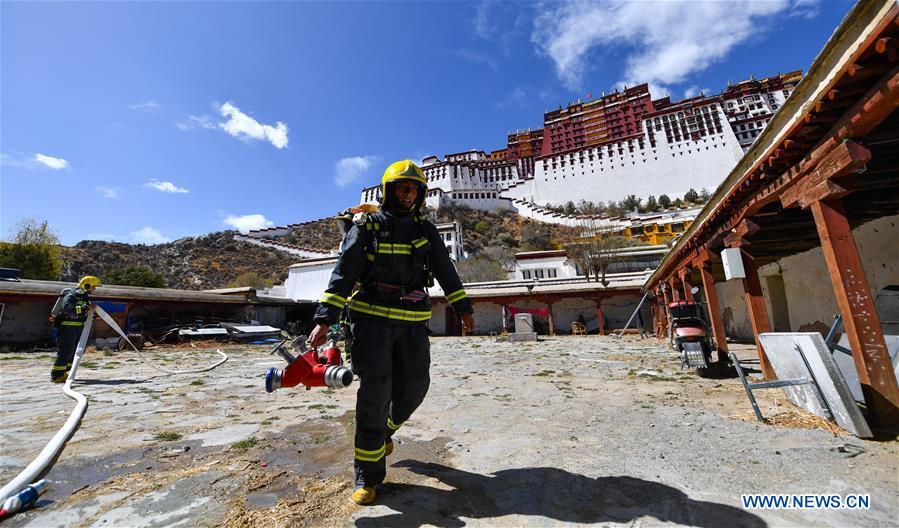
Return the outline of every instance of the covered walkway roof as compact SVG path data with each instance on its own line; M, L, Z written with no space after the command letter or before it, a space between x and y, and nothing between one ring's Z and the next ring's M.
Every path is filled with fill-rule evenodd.
M822 250L865 397L870 420L876 424L899 427L899 392L874 303L851 229L874 219L899 214L899 66L899 3L895 0L859 1L833 34L806 75L751 148L715 192L710 201L644 285L657 293L656 316L665 325L664 301L692 298L690 283L698 279L703 281L718 349L727 350L714 285L724 274L718 255L725 247L733 250L728 255L741 260L745 271L743 287L754 335L772 331L758 274L758 267L813 248ZM760 345L758 351L762 369L768 379L776 376ZM896 234L886 234L884 243L895 244Z

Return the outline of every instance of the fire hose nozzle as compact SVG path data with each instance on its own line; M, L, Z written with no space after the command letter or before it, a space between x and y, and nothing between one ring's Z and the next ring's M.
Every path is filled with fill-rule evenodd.
M282 386L282 371L271 366L268 370L265 376L265 389L267 393L271 393Z

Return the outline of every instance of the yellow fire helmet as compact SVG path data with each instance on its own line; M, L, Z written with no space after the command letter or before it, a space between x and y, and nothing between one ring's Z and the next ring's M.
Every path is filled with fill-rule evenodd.
M419 210L424 202L427 189L427 179L420 168L413 162L407 159L393 163L386 169L382 178L380 192L380 203L382 207L386 207L389 201L393 199L392 185L396 182L401 181L412 181L419 184L419 194L415 204L413 206L412 210Z
M101 285L101 281L98 277L89 275L81 278L77 286L77 288L81 289L86 292L89 292L94 290Z

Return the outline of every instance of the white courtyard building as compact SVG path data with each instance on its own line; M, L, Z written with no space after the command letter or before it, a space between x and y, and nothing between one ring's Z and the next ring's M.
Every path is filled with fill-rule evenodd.
M515 280L584 279L585 273L574 260L569 258L565 250L548 250L546 251L520 252L515 254L515 269L510 273L509 280ZM620 260L611 264L607 270L608 274L621 273L641 273L647 270L654 270L668 251L668 247L664 245L648 245L625 248L613 251Z

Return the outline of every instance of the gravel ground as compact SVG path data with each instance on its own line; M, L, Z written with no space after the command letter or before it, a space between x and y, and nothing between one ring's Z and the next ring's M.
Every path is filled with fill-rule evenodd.
M759 401L764 413L782 426L756 423L738 380L706 380L679 369L676 356L655 339L592 337L551 337L536 343L497 343L485 337L432 338L431 390L423 405L399 432L386 483L375 506L361 508L349 502L354 390L286 389L267 395L261 385L266 368L283 364L262 346L228 347L229 362L205 375L164 375L137 361L133 352L88 352L76 386L91 401L83 422L47 476L52 485L36 507L4 522L4 526L448 526L535 526L589 524L632 526L896 526L899 518L899 443L860 440L788 405L780 390L764 391ZM0 354L0 478L6 483L38 453L67 417L74 404L47 380L52 357L47 354ZM870 494L869 510L744 510L739 496L749 493ZM217 356L203 345L146 351L145 356L171 368L212 364ZM736 347L741 357L752 358L753 349Z

